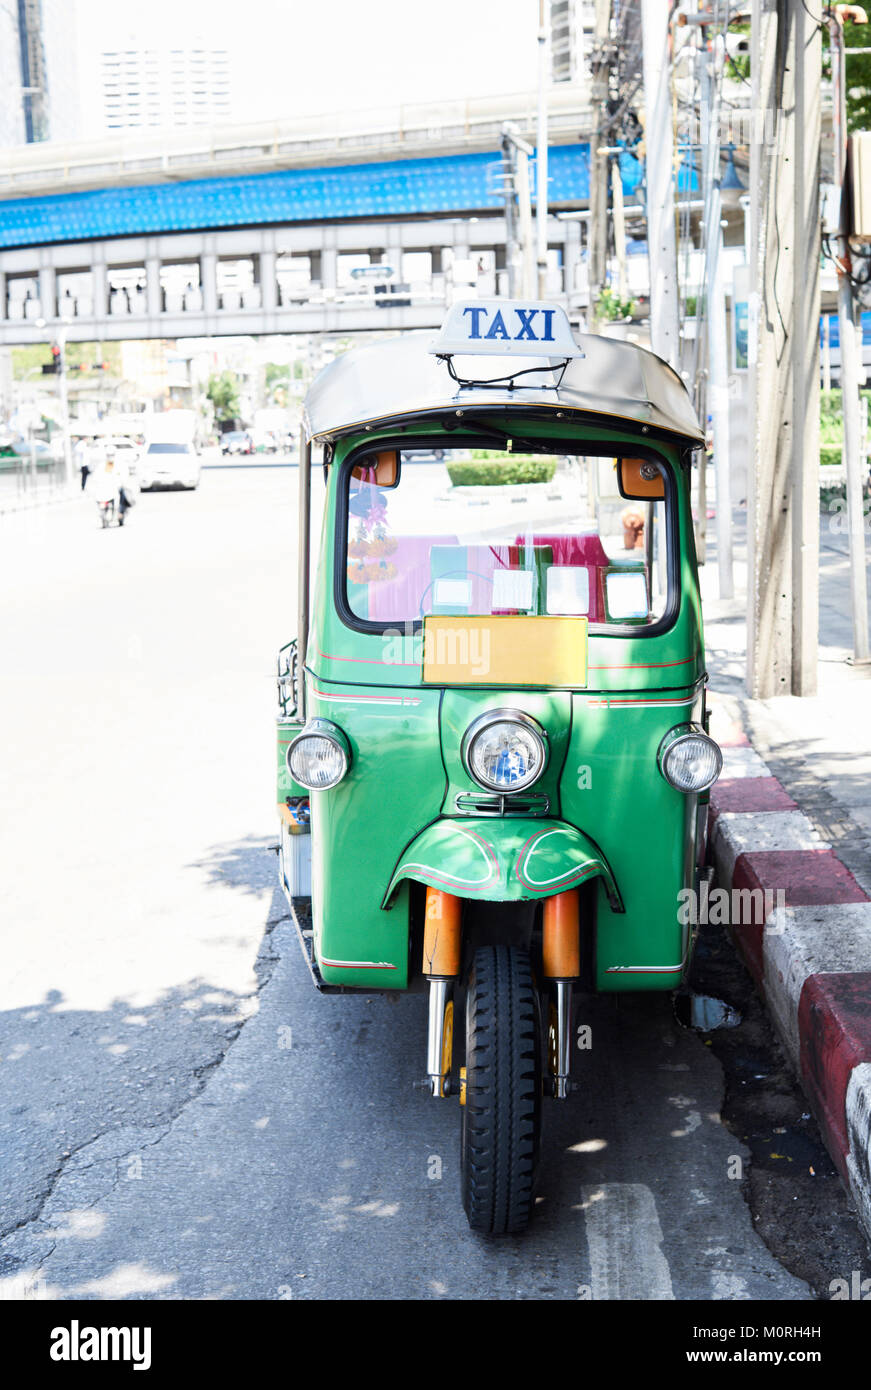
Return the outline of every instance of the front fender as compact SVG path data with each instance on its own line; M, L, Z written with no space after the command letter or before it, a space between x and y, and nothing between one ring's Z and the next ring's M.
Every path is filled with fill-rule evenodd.
M401 880L412 879L459 896L494 901L508 901L546 898L597 876L601 876L613 911L625 911L612 871L600 849L583 833L565 822L532 818L478 819L440 819L423 830L402 852L381 905L386 908Z

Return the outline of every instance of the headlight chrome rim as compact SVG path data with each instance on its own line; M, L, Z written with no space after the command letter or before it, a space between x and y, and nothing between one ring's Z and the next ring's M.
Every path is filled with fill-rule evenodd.
M723 756L720 747L700 725L695 723L687 723L675 727L667 733L660 745L657 755L658 766L661 774L670 787L684 794L699 795L711 788L720 776L723 765ZM689 785L682 785L673 769L674 765L674 756L677 750L691 742L701 743L713 752L714 766L712 775L706 775L705 780Z
M341 782L349 771L351 762L350 746L344 732L330 721L320 718L316 718L309 721L288 746L285 757L287 769L293 779L310 791L330 790ZM313 780L308 769L300 768L299 755L305 743L316 741L329 744L337 757L334 771L326 780ZM293 758L297 754L295 767Z
M461 755L464 769L475 785L490 793L509 796L527 791L540 780L547 767L549 750L546 731L535 719L523 711L513 708L499 708L487 711L472 722L464 733L461 748ZM504 785L475 771L472 759L475 743L494 725L504 723L517 725L530 735L537 746L540 761L532 774L509 785Z

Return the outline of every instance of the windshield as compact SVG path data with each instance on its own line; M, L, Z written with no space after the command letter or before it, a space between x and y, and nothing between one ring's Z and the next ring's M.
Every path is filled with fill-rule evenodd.
M182 443L151 443L148 448L148 453L153 454L188 453L190 450L190 446Z
M651 454L621 463L611 458L451 448L436 460L430 451L412 450L396 453L371 454L347 474L345 541L346 598L351 619L381 627L417 622L429 615L586 616L592 626L648 628L664 616L668 600L666 527L669 508L664 498L632 498L632 490L665 492L665 467ZM649 476L639 483L639 467Z

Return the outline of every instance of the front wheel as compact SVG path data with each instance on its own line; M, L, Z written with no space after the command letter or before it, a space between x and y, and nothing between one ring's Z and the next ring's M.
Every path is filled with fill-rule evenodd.
M468 984L466 1006L466 1071L461 1140L461 1174L463 1203L471 1229L485 1234L502 1235L523 1231L532 1209L539 1160L542 1092L541 1033L538 999L526 950L501 945L478 948Z

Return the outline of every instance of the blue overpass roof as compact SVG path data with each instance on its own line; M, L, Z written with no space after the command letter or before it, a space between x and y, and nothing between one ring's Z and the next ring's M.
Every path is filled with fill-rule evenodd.
M458 214L500 209L503 205L495 173L502 156L491 152L243 175L0 200L0 249L132 235L270 224L432 214ZM589 144L579 143L549 149L549 195L551 204L576 204L589 198ZM641 165L627 152L620 158L625 193L633 194L641 179Z

